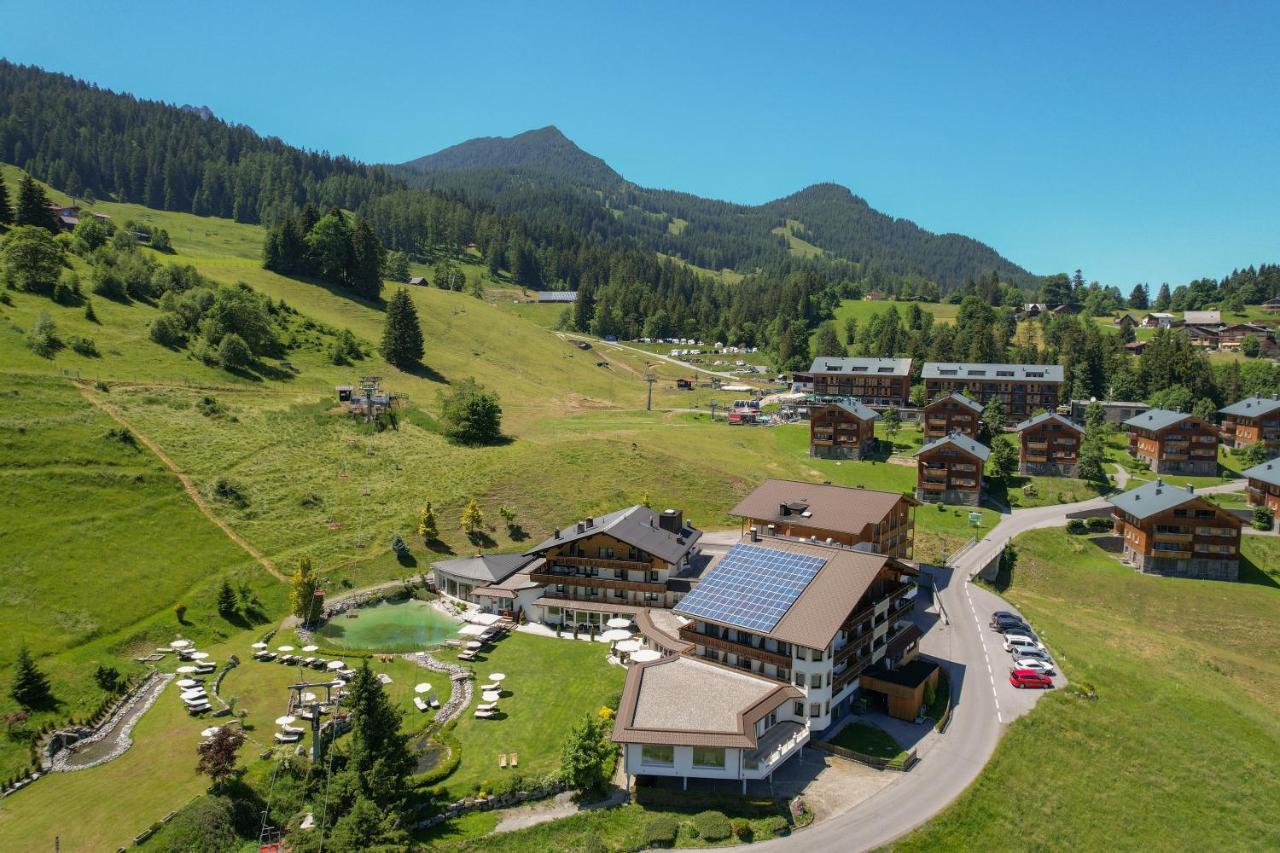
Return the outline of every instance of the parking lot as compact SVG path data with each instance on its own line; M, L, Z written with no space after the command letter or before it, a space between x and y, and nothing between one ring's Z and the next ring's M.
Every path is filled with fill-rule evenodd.
M987 674L993 686L999 723L1008 723L1032 708L1043 688L1018 688L1009 683L1009 670L1013 667L1014 657L1003 648L1004 635L989 626L992 613L998 610L1009 611L1021 616L1011 605L980 587L973 584L966 584L965 597L969 612L963 616L977 620L987 663L989 667ZM1059 689L1067 683L1059 671L1055 659L1052 679L1055 689ZM1039 637L1052 659L1053 653L1052 644Z

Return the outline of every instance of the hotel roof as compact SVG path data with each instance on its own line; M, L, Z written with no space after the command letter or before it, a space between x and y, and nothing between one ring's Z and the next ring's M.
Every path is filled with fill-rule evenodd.
M926 404L924 408L927 409L939 403L949 400L954 400L969 408L978 414L984 412L984 406L957 391L953 391L939 396Z
M990 449L962 433L954 432L946 436L934 440L921 447L914 455L917 456L946 444L951 444L973 455L984 463L990 455Z
M522 554L500 554L482 555L467 557L433 563L433 568L447 574L487 583L497 583L507 579L530 561L530 557Z
M1189 413L1160 409L1150 409L1123 422L1123 425L1155 431L1165 429L1193 416Z
M1083 432L1082 427L1067 418L1055 413L1051 413L1045 412L1023 421L1018 424L1015 428L1018 432L1051 420L1055 421L1078 433Z
M912 358L844 357L819 357L814 359L809 372L816 374L881 375L905 376L911 373Z
M830 404L839 407L851 415L865 422L877 419L881 416L873 409L856 400L847 402L838 402Z
M1053 381L1060 382L1064 380L1064 368L1059 365L952 363L926 362L923 367L922 379L963 379L1012 381L1021 380Z
M1219 410L1220 414L1238 417L1259 417L1264 416L1274 411L1280 411L1280 399L1274 396L1266 398L1256 396L1241 400Z
M1259 480L1270 485L1280 486L1280 459L1274 459L1259 464L1242 472L1242 477Z
M673 533L660 527L657 513L642 505L636 505L601 516L586 519L558 531L540 544L525 553L531 555L559 545L601 534L607 535L672 564L678 563L702 536L701 531L683 522L680 533Z
M770 478L765 481L730 510L729 515L770 523L795 525L821 530L858 535L870 524L878 524L901 500L915 505L914 500L897 493L825 484L817 484Z
M1113 497L1107 498L1108 502L1132 516L1143 519L1176 507L1195 499L1196 495L1189 485L1185 488L1172 486L1158 479Z

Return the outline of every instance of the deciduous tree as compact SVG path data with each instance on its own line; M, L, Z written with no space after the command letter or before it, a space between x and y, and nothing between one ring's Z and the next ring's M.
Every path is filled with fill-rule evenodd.
M226 780L235 774L239 750L246 738L239 729L224 724L213 735L202 742L197 748L199 758L196 771L209 777L215 790L221 789Z
M496 442L501 436L501 422L502 412L497 395L469 378L455 384L451 391L441 397L441 419L444 435L453 440L468 444L482 444Z
M0 251L0 263L5 284L14 289L46 295L52 293L62 271L64 263L64 254L61 244L46 230L36 226L27 225L14 227L5 238Z

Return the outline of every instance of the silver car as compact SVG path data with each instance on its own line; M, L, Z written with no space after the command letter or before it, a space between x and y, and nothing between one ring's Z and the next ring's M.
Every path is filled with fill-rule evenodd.
M1021 657L1014 660L1014 668L1032 670L1048 676L1057 675L1052 663L1035 657Z

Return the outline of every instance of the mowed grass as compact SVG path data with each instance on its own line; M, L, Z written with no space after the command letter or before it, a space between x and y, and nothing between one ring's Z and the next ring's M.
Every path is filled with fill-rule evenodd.
M834 320L843 340L843 330L845 321L851 317L857 319L860 329L872 316L884 313L892 305L904 321L912 303L886 300L850 300L846 299L835 309ZM953 323L959 311L959 305L946 303L917 302L921 310L932 315L935 322L946 323Z
M1226 583L1141 576L1087 541L1054 529L1028 533L1018 539L1019 559L1005 594L1036 625L1071 682L1094 684L1099 698L1089 702L1062 690L1046 695L1031 713L1013 724L977 782L936 819L894 846L906 850L1037 849L1184 850L1190 838L1198 849L1276 849L1280 844L1280 722L1274 710L1280 697L1280 586L1255 572L1246 573L1252 583ZM1252 563L1275 559L1277 552L1260 537L1247 536L1242 550Z

